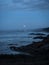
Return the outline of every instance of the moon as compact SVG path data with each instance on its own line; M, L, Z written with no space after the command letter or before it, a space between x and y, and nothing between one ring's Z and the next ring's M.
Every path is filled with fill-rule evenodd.
M27 25L24 25L24 29L26 26Z

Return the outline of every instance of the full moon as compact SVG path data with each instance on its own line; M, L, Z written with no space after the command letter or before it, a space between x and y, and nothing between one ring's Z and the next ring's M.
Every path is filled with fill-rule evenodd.
M27 25L24 25L24 29L26 26Z

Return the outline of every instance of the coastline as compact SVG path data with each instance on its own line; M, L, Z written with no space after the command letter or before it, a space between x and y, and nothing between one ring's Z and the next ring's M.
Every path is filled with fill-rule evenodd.
M18 54L16 55L17 54L14 55L10 54L12 55L6 54L0 54L0 65L49 65L49 34L44 37L42 36L46 34L39 34L35 37L33 38L36 39L42 39L42 41L36 42L31 42L33 43L26 46L18 47L12 46L8 47L13 51L19 51L27 53L31 54L29 55L22 54ZM45 29L46 33L49 29L49 28L46 30ZM48 31L48 33L49 33L49 32ZM32 34L31 33L31 35L32 35Z

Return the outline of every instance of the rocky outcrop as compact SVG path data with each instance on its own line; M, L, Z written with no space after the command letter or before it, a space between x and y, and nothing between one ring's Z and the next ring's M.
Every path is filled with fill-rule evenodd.
M32 42L32 44L26 46L18 47L18 48L14 46L11 46L10 49L14 51L19 51L26 52L32 54L38 54L38 51L39 53L41 49L43 53L44 51L43 50L44 48L46 52L46 48L48 51L49 47L48 48L49 44L49 35L48 35L44 38L43 39L41 42Z

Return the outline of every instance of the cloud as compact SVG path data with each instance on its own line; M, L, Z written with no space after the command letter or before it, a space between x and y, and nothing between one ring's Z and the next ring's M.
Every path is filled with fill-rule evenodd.
M36 9L49 9L49 0L9 0L8 4L7 2L4 4L0 4L0 7L4 8L3 7L10 9L17 9L15 10L20 9L27 9L31 10ZM6 1L8 0L5 0ZM2 0L2 1L3 1L3 0Z

